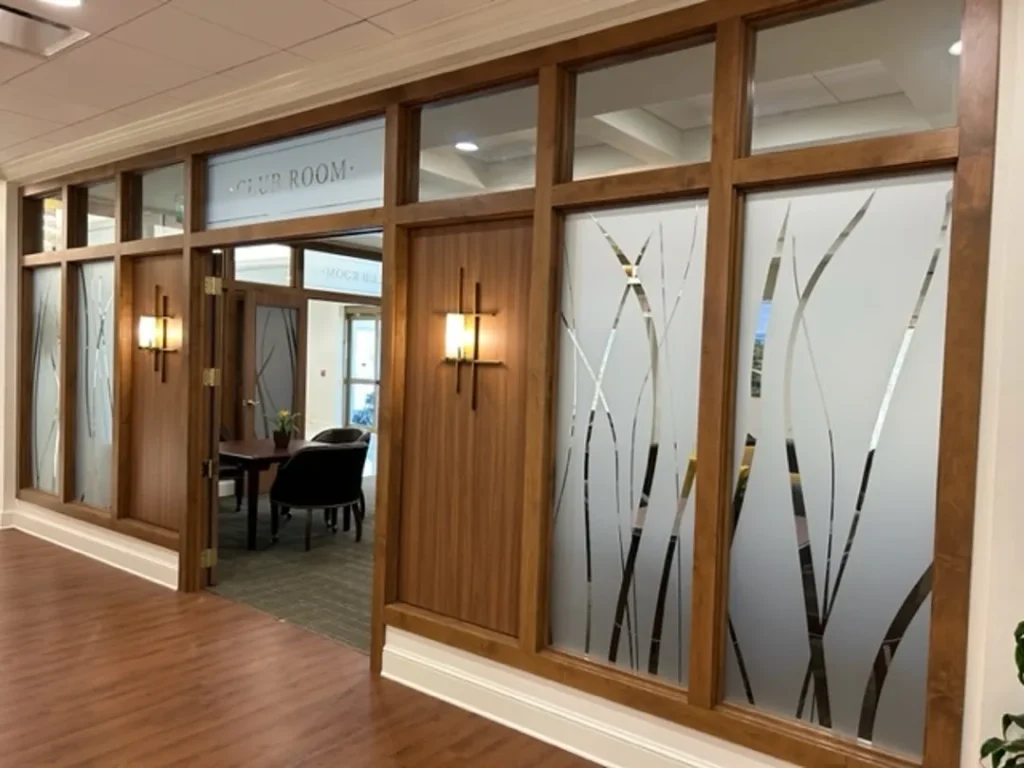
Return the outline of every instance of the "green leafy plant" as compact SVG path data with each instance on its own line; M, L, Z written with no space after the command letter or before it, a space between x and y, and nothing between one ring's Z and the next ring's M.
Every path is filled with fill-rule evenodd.
M1002 737L994 737L989 739L981 746L981 759L991 758L991 768L1024 768L1024 714L1004 714L1002 718ZM1015 659L1018 681L1024 686L1024 622L1020 622L1014 633L1015 645Z
M282 410L278 412L274 430L276 432L282 432L286 433L290 436L297 432L298 425L298 421L300 414L291 412L287 410Z

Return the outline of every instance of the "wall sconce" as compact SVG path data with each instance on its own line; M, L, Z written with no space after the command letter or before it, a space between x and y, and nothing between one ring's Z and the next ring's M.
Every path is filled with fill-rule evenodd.
M154 371L160 373L162 383L166 383L166 353L179 351L182 344L183 332L181 318L169 316L167 295L162 295L158 284L155 288L154 303L155 315L143 315L138 318L138 347L143 350L148 350L154 352Z
M480 321L482 317L495 316L494 312L485 313L480 311L480 301L481 289L479 281L475 283L473 297L473 311L466 312L463 305L464 281L464 268L459 267L458 312L445 314L445 355L442 362L454 364L455 368L455 394L461 394L461 370L463 365L468 365L471 370L471 409L475 411L477 403L477 374L479 366L488 365L501 365L501 361L479 359Z

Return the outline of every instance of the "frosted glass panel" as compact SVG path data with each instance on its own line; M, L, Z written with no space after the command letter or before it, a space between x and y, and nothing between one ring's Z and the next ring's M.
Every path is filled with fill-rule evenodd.
M306 249L304 253L304 287L309 289L379 297L382 291L382 262L378 260L359 258L351 256Z
M258 438L271 438L277 414L281 410L295 411L295 382L297 369L298 339L298 312L295 308L267 306L256 306L256 405L255 433Z
M731 566L727 698L807 721L902 752L921 754L923 731L952 176L944 173L752 195L747 200L737 387L734 522Z
M113 437L113 335L116 330L114 323L114 261L84 263L78 271L77 300L77 369L75 425L75 499L91 506L107 509L110 505L111 466Z
M239 281L286 286L291 285L291 273L292 247L278 244L257 245L234 248L235 279Z
M33 488L55 494L59 492L60 422L61 296L61 267L51 267L33 270L31 279L32 293L32 344L31 351L32 379L30 440L31 484Z
M684 684L687 676L692 573L693 485L706 227L706 202L687 201L571 215L566 220L566 260L562 295L552 569L552 639L555 647Z

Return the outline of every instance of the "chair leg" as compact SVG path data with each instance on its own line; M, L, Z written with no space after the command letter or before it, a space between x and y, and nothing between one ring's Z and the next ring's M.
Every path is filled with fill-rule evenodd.
M240 511L241 509L244 493L244 486L243 477L240 472L234 479L234 493L236 501L236 513Z
M363 519L365 517L357 505L354 513L356 529L355 540L357 543L362 541Z
M312 509L307 509L306 525L305 532L305 551L310 551L311 547L312 525L312 516L313 514Z
M359 504L359 508L362 516L365 520L366 510L366 501L364 491L360 490Z
M351 528L351 508L349 505L345 505L343 513L343 531L348 532Z
M272 541L276 543L279 538L279 529L280 521L279 506L275 503L271 502L271 527Z

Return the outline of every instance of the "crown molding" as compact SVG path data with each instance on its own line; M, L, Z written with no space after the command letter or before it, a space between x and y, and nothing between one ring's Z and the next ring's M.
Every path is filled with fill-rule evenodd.
M0 176L23 184L40 181L329 104L527 50L696 3L701 0L503 0L478 11L463 14L371 48L358 49L334 61L300 70L105 132L13 160L0 167Z

